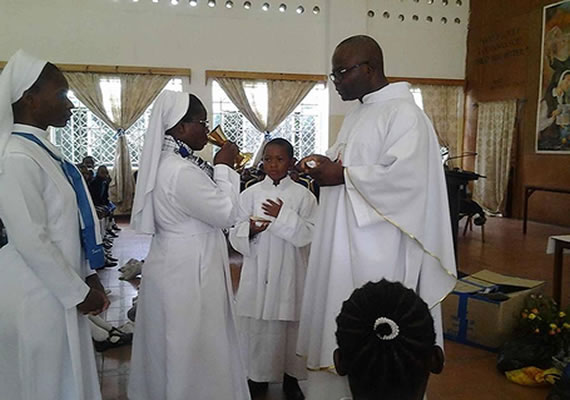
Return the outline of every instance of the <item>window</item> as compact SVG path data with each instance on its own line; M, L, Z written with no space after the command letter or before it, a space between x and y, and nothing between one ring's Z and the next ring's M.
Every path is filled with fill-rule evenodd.
M113 166L117 139L116 132L88 109L85 105L80 102L70 89L68 95L75 107L72 111L72 116L66 127L53 129L51 133L51 140L68 160L74 163L80 163L85 156L89 155L94 157L99 165ZM144 134L147 129L152 108L152 103L143 114L126 132L132 167L137 167L144 140ZM103 103L105 109L108 113L120 96L121 90L119 79L111 77L100 82L104 98ZM182 78L172 78L166 86L164 90L182 91Z
M324 84L317 84L293 112L273 131L268 134L269 139L280 137L287 139L292 143L295 150L295 157L299 158L314 153L322 153L328 148L328 93ZM259 132L241 113L228 97L218 83L214 81L212 92L213 103L212 112L212 128L220 124L228 139L235 142L242 152L250 152L255 153L259 148L264 138L264 134ZM251 102L255 103L262 113L267 113L267 85L263 82L256 82L244 88Z

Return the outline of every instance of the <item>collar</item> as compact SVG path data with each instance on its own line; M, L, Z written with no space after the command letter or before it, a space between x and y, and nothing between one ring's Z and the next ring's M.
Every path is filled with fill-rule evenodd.
M270 187L277 188L280 190L284 190L293 182L289 175L285 176L276 186L273 181L267 174L262 182L263 185L269 188Z
M40 139L46 146L49 149L55 154L62 158L68 160L63 155L60 149L54 144L50 140L48 131L30 125L15 123L13 126L12 132L16 132L27 133L32 134Z
M410 91L411 84L404 82L395 82L397 83L392 83L374 92L369 93L364 96L362 100L362 104L369 104L374 103L381 102L394 99L407 99L413 101L413 97Z
M30 133L42 139L47 140L48 140L48 137L49 133L47 131L30 125L15 123L12 130L14 132Z

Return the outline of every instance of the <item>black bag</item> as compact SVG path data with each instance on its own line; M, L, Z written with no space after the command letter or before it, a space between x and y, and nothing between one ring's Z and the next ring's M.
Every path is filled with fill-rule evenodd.
M552 358L554 355L554 350L539 341L538 342L532 338L517 338L505 343L499 352L497 362L497 369L502 372L520 369L531 366L537 367L543 369L549 369L552 365Z

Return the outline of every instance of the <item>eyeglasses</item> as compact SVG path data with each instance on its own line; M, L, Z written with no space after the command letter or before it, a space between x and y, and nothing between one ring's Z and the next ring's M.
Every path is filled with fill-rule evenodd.
M355 69L363 65L365 65L369 63L368 61L364 61L364 62L359 63L347 68L343 68L339 70L333 72L329 74L329 78L334 82L337 82L343 79L344 75L350 71Z
M207 120L193 120L189 121L186 122L190 123L196 123L202 125L202 127L207 128L209 128L209 121Z

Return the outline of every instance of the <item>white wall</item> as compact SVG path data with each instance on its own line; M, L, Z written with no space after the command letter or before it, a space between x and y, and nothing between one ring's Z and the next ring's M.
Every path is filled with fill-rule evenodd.
M0 0L0 60L7 60L19 47L56 63L157 66L191 68L193 73L191 88L206 104L211 103L211 91L204 81L204 70L213 69L325 74L330 71L330 57L337 43L350 35L364 33L375 37L384 49L387 74L394 76L464 78L468 10L468 0L458 7L455 0L443 7L442 0L434 0L432 5L426 0L321 0L251 0L253 7L247 11L241 6L244 0L234 0L234 9L225 9L223 0L218 0L215 8L208 8L205 0L199 0L198 7L190 7L187 0L182 0L174 7L169 0L159 0L158 5L147 0L49 0ZM330 118L344 115L348 107L339 100L335 90L330 90ZM282 1L288 5L288 11L282 14L276 10ZM271 10L266 13L260 9L262 1L270 2ZM300 4L305 7L304 15L297 15L293 10ZM321 8L320 15L313 15L311 10L315 4ZM382 18L383 11L390 11L391 19ZM405 22L399 22L396 16L401 13L405 16ZM424 21L429 14L435 19L431 24ZM443 15L449 20L445 26L439 22ZM412 22L412 14L419 15L420 21ZM366 15L372 9L376 15L372 19ZM331 130L337 129L338 123L331 123ZM452 22L457 16L462 24Z

